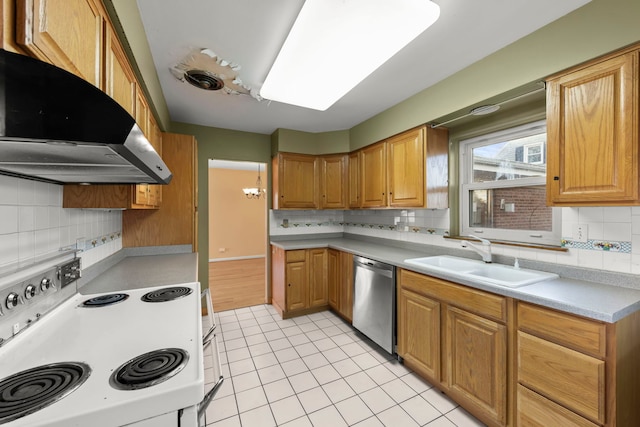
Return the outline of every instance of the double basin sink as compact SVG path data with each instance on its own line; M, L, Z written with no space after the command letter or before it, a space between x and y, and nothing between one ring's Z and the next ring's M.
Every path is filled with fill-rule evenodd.
M533 270L519 268L500 264L486 263L479 261L443 255L439 256L405 259L404 262L408 264L418 266L425 270L429 271L445 273L450 276L482 283L513 288L524 286L550 279L559 278L557 274Z

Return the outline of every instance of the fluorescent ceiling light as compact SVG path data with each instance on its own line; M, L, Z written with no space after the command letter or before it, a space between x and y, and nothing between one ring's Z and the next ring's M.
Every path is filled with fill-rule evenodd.
M324 111L332 105L436 21L440 13L439 6L428 0L306 0L261 89L260 95L264 98L280 102Z

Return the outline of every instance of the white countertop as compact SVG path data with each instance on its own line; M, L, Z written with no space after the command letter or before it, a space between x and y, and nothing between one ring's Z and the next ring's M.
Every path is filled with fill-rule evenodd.
M598 320L613 323L640 309L640 290L635 289L561 277L517 288L509 288L496 285L490 285L451 277L444 273L440 274L404 262L405 259L419 257L439 255L437 246L424 245L424 251L382 245L377 243L344 238L305 238L297 240L273 240L272 244L286 250L306 249L328 247L394 265L401 268L425 274L501 295L506 296Z
M176 254L146 255L142 256L128 256L79 289L80 294L89 294L137 289L141 288L189 283L198 281L197 268L197 253L180 253Z

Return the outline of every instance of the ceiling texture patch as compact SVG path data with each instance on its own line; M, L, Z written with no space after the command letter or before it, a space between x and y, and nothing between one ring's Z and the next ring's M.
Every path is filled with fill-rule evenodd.
M230 95L249 95L259 101L262 100L258 91L243 83L239 75L241 66L237 64L219 57L216 53L209 49L199 49L193 50L187 55L177 64L170 68L171 73L179 80L190 84L196 87L204 90L215 91Z

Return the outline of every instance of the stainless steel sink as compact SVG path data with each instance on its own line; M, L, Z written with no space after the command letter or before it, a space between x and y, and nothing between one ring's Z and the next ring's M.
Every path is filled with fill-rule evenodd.
M543 281L559 277L557 274L508 266L500 264L489 264L479 261L449 256L435 256L431 257L415 258L403 260L408 264L414 265L422 268L425 270L445 273L451 276L483 283L514 288L524 286Z

